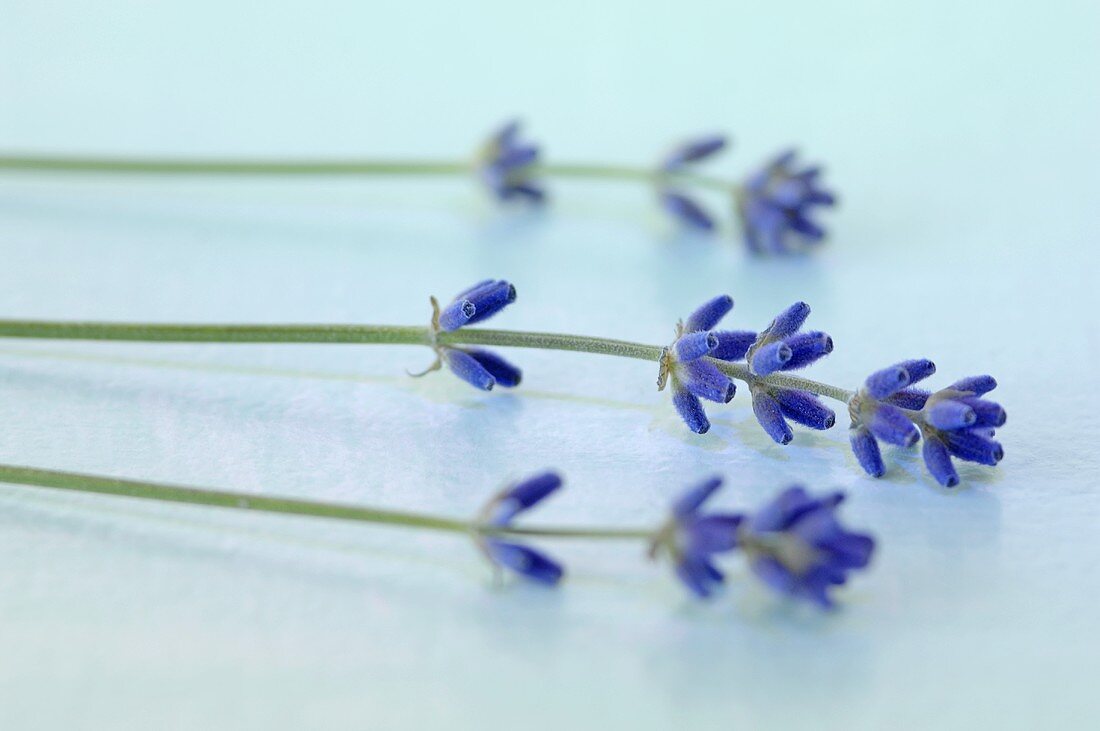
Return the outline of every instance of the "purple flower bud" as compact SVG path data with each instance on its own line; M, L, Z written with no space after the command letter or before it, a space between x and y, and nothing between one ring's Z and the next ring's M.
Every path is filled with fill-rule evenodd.
M711 215L696 201L684 194L673 190L667 189L660 192L660 200L663 208L677 220L693 228L705 231L712 231L715 227L715 223Z
M719 370L713 363L702 360L696 360L685 363L681 363L677 369L677 376L681 379L682 385L697 397L721 403L728 403L735 395L735 385L731 379Z
M714 331L718 339L718 346L710 353L711 357L725 361L738 361L745 357L748 350L758 337L757 333L750 331Z
M961 379L952 384L949 388L953 390L968 392L972 393L976 396L981 396L993 390L997 387L997 382L992 376L986 375L974 376Z
M927 468L940 485L947 487L955 487L959 481L957 473L952 463L947 449L943 443L933 437L925 440L922 449L923 458Z
M906 388L888 397L886 401L902 408L919 411L923 409L930 395L929 391L913 388Z
M673 404L683 420L694 433L705 434L710 428L710 423L699 399L683 386L673 385Z
M911 359L902 362L897 365L905 369L909 376L909 385L914 384L932 375L936 372L936 366L930 359Z
M513 285L503 280L486 280L465 291L454 299L442 312L439 319L440 329L445 332L451 332L464 326L485 320L496 314L516 300L516 291Z
M441 350L441 355L450 370L458 377L477 388L487 391L491 390L496 383L495 379L491 374L478 360L468 353L462 350L454 348L445 348Z
M766 332L769 340L776 340L788 337L800 329L810 314L810 307L804 302L796 302L779 314L773 321Z
M1003 457L1003 449L999 443L969 431L950 431L941 433L943 440L948 451L957 458L990 466L995 466Z
M468 348L464 351L475 359L493 378L496 384L505 387L511 388L519 385L522 379L522 371L492 351L478 348Z
M891 444L908 447L916 443L920 437L920 432L910 419L898 408L889 404L879 403L867 425L875 437Z
M715 134L692 139L677 147L665 157L661 165L662 170L669 172L675 171L687 164L698 162L713 156L723 149L727 142L725 136Z
M964 397L957 400L972 409L976 415L976 426L985 427L1002 427L1006 422L1006 412L1000 405L995 402L975 397Z
M973 409L958 400L945 399L937 402L926 409L926 419L933 426L939 429L951 430L965 428L975 425L977 417Z
M835 413L824 405L812 394L806 391L793 389L778 389L773 392L773 396L778 404L782 413L785 417L810 428L818 430L825 430L833 427L835 423Z
M481 287L466 295L466 299L474 304L476 310L472 317L467 320L466 324L474 324L488 319L516 300L516 291L514 286L508 282L501 280Z
M718 337L709 331L687 332L678 338L673 347L676 358L682 363L696 360L711 353L718 345Z
M728 295L720 295L709 300L693 312L687 319L685 325L685 332L710 331L732 310L734 304L733 299Z
M899 364L872 373L865 381L865 386L869 395L876 400L882 400L896 393L909 384L910 378L908 371Z
M791 349L782 341L776 341L763 346L753 354L750 365L752 372L759 376L765 376L781 369L792 357Z
M495 526L506 526L520 513L532 507L561 487L564 482L559 474L551 471L539 474L518 483L501 493L490 503L491 507L486 511L489 515L487 522Z
M793 438L793 433L783 416L778 401L763 389L755 389L752 393L752 403L754 413L759 423L774 441L782 445L788 444Z
M882 477L885 473L885 466L878 446L874 437L867 428L861 426L850 429L850 443L853 452L864 471L874 477Z
M550 586L556 585L564 574L564 569L560 564L537 550L520 544L497 540L486 540L486 553L498 565L508 569L530 580Z
M781 369L786 371L799 369L807 366L833 351L833 342L830 336L825 333L816 332L797 333L787 338L784 342L791 350L792 354L791 358Z

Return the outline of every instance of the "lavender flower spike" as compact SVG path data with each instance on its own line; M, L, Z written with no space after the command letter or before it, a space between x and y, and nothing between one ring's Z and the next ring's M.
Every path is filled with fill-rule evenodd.
M726 147L726 137L719 135L709 135L687 141L676 147L662 159L659 169L665 176L666 183L659 188L659 197L662 207L677 220L691 228L708 231L714 230L715 225L714 219L703 206L667 180L674 177L676 173L684 172L697 163L710 159Z
M546 193L534 178L535 167L538 161L539 149L536 144L521 141L519 137L519 121L513 120L502 126L483 146L478 156L478 173L489 190L502 202L520 198L536 203L543 202Z
M474 324L490 318L516 300L516 290L512 284L503 280L484 280L459 293L446 307L441 309L436 299L431 297L433 311L431 329L436 361L423 372L411 375L420 376L439 369L445 364L458 377L477 388L488 391L496 385L511 387L518 386L522 379L522 373L518 368L494 352L483 348L442 345L435 340L439 332L452 332L470 324Z
M803 302L796 302L778 315L764 332L757 337L744 353L753 375L762 377L778 371L788 371L804 368L833 351L832 338L823 332L799 332L810 313L810 307ZM793 433L786 420L789 419L813 429L822 430L831 428L835 423L835 414L812 393L798 389L777 387L758 380L749 385L753 400L753 409L758 421L775 442L784 445L793 440Z
M713 556L732 550L737 543L737 530L743 517L735 514L702 514L702 506L722 485L722 477L713 477L686 491L673 503L670 518L654 536L650 544L650 557L654 558L661 553L667 554L674 564L676 575L687 589L700 598L709 598L724 581L724 576L713 563Z
M658 387L661 391L671 379L674 406L691 430L700 434L709 431L710 423L699 399L705 399L727 404L736 393L735 383L706 358L730 359L721 356L736 354L740 342L746 340L746 333L711 331L733 307L733 299L726 295L721 295L705 303L677 326L675 341L666 349L661 361Z
M737 537L736 547L747 555L753 572L772 589L786 596L807 600L823 608L833 607L833 600L829 593L830 587L845 584L850 572L867 567L874 550L874 539L868 535L847 531L836 518L836 508L844 499L843 493L833 493L817 498L810 496L801 486L791 486L754 514L739 521L736 533Z
M851 444L858 461L868 474L878 478L886 472L876 439L903 446L912 446L923 436L922 456L929 472L943 487L955 487L960 481L951 457L993 466L1003 458L1003 448L993 439L994 431L1006 422L1006 414L1001 405L980 397L997 386L992 376L978 376L961 380L933 394L912 385L935 373L935 365L928 359L914 359L871 373L860 391L848 403L852 421Z
M565 573L562 566L556 561L539 551L524 545L494 537L493 530L510 527L515 518L560 488L563 479L555 472L546 472L527 479L504 490L487 503L480 514L478 522L480 529L476 537L478 546L493 565L499 569L506 569L533 581L551 586L557 584Z
M837 200L831 192L819 186L820 167L795 168L795 151L791 150L779 155L746 180L737 199L745 243L755 253L788 253L805 244L813 244L823 240L825 231L809 217L816 206L833 206Z

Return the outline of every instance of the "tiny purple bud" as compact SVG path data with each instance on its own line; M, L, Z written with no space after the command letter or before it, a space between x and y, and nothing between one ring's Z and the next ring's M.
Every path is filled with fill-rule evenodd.
M752 404L754 413L759 423L774 441L782 445L788 444L793 438L793 432L783 417L781 410L777 401L763 389L756 389L752 395Z
M812 394L806 391L794 389L779 389L772 393L784 416L800 424L816 430L825 430L833 427L835 423L835 413Z
M680 386L674 386L672 399L675 407L683 420L694 433L703 434L710 430L710 423L699 399L684 387Z
M926 409L926 418L931 425L939 429L952 430L969 427L975 425L977 417L973 409L961 402L951 399L947 399L936 402Z
M920 433L918 429L900 409L889 404L879 403L867 425L875 437L891 444L908 447L916 443L920 437Z
M765 376L781 369L792 357L791 349L782 341L776 341L763 346L753 354L750 366L754 374L761 376Z
M696 360L711 353L718 345L718 339L715 334L705 331L687 332L678 339L673 347L677 360L683 363Z
M738 361L745 357L748 350L757 339L758 334L751 331L714 331L718 339L718 346L710 353L711 357L725 361Z
M959 481L957 473L952 463L946 447L940 440L933 437L925 440L922 449L923 459L929 471L939 484L945 487L955 487Z
M850 442L852 450L858 461L867 474L877 478L885 475L885 466L879 448L875 439L867 428L860 426L850 430Z
M902 365L895 365L872 373L866 380L865 384L868 394L876 400L882 400L896 393L910 383L910 375Z
M991 376L985 375L964 378L957 381L949 387L954 390L970 392L977 396L981 396L993 390L997 387L997 381Z
M687 319L685 325L685 332L691 332L712 330L724 316L730 312L734 305L733 299L728 295L719 295L706 302L694 311Z

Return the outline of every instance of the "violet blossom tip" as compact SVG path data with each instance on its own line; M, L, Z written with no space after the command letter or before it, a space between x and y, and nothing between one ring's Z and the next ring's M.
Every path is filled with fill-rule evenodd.
M777 400L764 389L754 389L752 393L752 408L758 422L773 440L780 445L789 444L793 439L793 433L784 416Z
M539 155L539 147L535 144L522 141L519 136L520 126L518 121L510 121L504 125L484 143L478 158L478 173L484 184L497 199L503 201L522 199L535 203L543 202L546 193L534 178L535 170Z
M836 195L819 186L820 168L812 167L797 170L793 167L795 156L794 151L785 151L746 179L738 202L742 228L747 246L755 253L789 253L822 240L826 231L809 217L815 207L835 205Z
M692 198L681 192L670 189L660 191L660 200L663 208L675 219L691 228L708 232L713 231L716 225L712 216L704 207Z
M852 451L860 465L868 475L880 479L885 473L885 466L877 443L874 437L867 428L859 426L851 429L849 437Z
M724 574L712 563L716 555L734 550L737 545L737 532L743 517L737 514L703 513L703 504L722 486L722 477L712 477L688 489L675 499L671 507L669 523L655 536L651 551L663 551L671 557L677 578L696 598L708 599L724 581Z
M830 608L834 603L828 589L846 583L849 573L868 567L876 543L870 535L848 531L839 520L835 511L843 499L843 492L814 497L800 486L793 486L783 491L757 511L744 519L738 527L738 548L749 556L751 569L769 588L784 596L808 601L823 608Z
M727 146L727 138L722 134L713 134L690 139L678 145L661 160L660 169L666 172L674 172L690 164L701 162L716 155Z
M692 332L713 330L717 325L732 309L734 305L733 299L728 295L718 295L705 303L690 314L685 323L685 332Z

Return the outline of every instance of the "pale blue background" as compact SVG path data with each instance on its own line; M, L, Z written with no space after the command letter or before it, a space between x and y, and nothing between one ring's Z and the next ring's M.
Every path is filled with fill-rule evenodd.
M778 448L755 425L744 394L712 414L714 429L699 439L682 428L648 364L571 354L511 351L528 377L521 391L483 395L442 374L416 382L402 375L430 360L416 348L236 347L0 343L0 461L468 515L505 480L551 465L567 474L569 489L538 511L537 520L634 523L658 520L673 493L716 470L730 477L722 506L753 506L793 479L852 493L845 517L882 541L873 569L839 595L843 609L825 616L773 600L731 561L731 590L712 606L689 604L663 568L645 564L632 546L552 545L573 571L560 591L490 586L488 571L462 539L0 487L0 728L36 728L969 728L1096 727L1100 574L1096 385L1100 163L1100 14L1095 3L482 3L17 2L0 0L0 149L29 152L462 155L501 117L521 113L552 158L645 163L677 136L719 128L738 141L716 170L735 175L792 141L825 163L843 199L827 247L813 258L756 262L727 241L676 236L636 186L557 184L547 213L500 212L466 181L383 182L154 180L0 176L0 312L4 317L424 323L429 293L444 296L485 275L512 278L521 298L496 324L666 342L677 319L719 291L735 296L734 327L759 327L792 299L807 299L838 349L812 373L844 386L899 358L930 355L941 366L935 384L990 370L1010 415L1001 467L961 469L965 487L952 495L933 487L915 455L890 450L888 479L865 479L847 451L845 425Z

